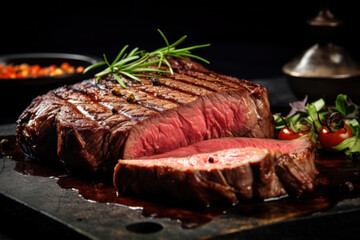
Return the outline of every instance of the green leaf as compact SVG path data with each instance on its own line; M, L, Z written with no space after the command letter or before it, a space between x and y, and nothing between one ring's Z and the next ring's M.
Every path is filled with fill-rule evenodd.
M325 102L323 98L321 98L311 103L311 105L314 105L317 112L318 112L325 106Z
M85 69L83 72L84 74L91 70L101 66L106 65L106 62L102 61L104 62L99 62L91 65L86 68Z
M126 88L126 86L120 77L115 73L112 74L120 85L124 88Z
M360 137L357 135L354 136L346 139L338 145L332 148L337 151L341 151L345 150L345 154L349 155L352 153L356 152L360 152Z
M288 126L293 132L297 133L298 131L295 126L298 121L300 117L300 114L297 114L288 119L289 126Z
M355 134L360 131L360 124L358 120L356 119L345 119L345 123L348 124L351 129L353 134Z
M346 139L336 146L332 148L335 150L338 151L344 151L347 156L351 158L358 158L360 153L360 129L358 128L355 135L351 137Z
M120 67L127 63L135 60L139 58L139 56L135 56L136 55L129 57L129 56L126 58L121 60L114 64L114 66L119 67Z
M347 100L347 95L345 94L339 94L336 99L335 104L335 108L332 108L333 111L335 111L339 112L345 116L349 115L355 112L356 110L356 105L354 104L349 104Z
M171 66L171 65L165 57L163 60L164 63L165 61L165 63L168 67L171 74L173 74L173 70Z
M168 47L170 48L175 47L184 41L187 37L187 35L185 35L183 36L175 42Z
M167 48L169 48L169 43L166 37L163 32L159 29L156 30L160 33L160 34L164 40L166 44Z
M128 55L128 57L133 57L131 56L135 55L139 53L138 51L139 47L138 49L137 47L133 49Z
M110 67L111 67L111 64L109 63L105 54L103 54L103 57L106 64Z
M125 45L114 60L111 65L111 66L115 64L117 62L118 62L121 57L124 53L125 51L128 47L128 45Z
M188 51L196 49L210 46L210 44L203 44L201 45L197 45L189 47L177 49L172 51L172 52L176 53L178 52L187 53L191 53Z
M188 57L197 59L202 61L208 64L209 64L211 63L207 60L203 58L196 55L185 53L181 54L187 56L188 56Z
M279 130L283 128L284 127L285 127L284 119L280 116L276 114L273 114L273 116L275 123L275 129Z
M158 68L137 68L131 71L132 73L145 72L153 72L166 73L170 73L169 71L157 69Z
M134 75L125 71L119 71L119 73L128 77L136 81L139 81L140 83L140 79Z
M307 137L314 143L316 143L317 139L316 138L316 134L314 129L312 127L310 131L310 132L300 137L301 138Z
M137 68L142 67L142 68L147 67L151 65L153 65L159 62L161 60L157 59L156 59L152 61L148 61L148 58L146 56L142 58L144 59L139 59L139 60L133 63L128 64L123 66L122 71L132 71Z
M316 102L309 104L306 105L308 110L309 116L313 122L316 130L319 133L322 127L322 125L320 121L319 122L318 113L318 107L322 106L320 105L322 104L316 104L320 102L316 101Z

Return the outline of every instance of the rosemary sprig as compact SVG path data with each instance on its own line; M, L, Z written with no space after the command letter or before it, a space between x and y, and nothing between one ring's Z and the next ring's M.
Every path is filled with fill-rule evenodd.
M132 49L129 53L125 53L129 45L123 47L112 63L109 62L105 54L103 54L104 61L91 65L84 70L84 73L96 68L107 65L108 67L102 71L95 74L96 80L99 81L101 77L112 74L115 78L124 89L126 86L119 75L122 75L136 81L140 81L140 77L150 77L150 75L146 75L145 72L164 73L168 73L173 74L173 70L170 64L166 58L166 56L171 56L184 59L186 57L194 58L209 64L209 61L201 57L191 53L192 50L209 46L210 44L197 45L183 48L177 48L177 46L183 42L187 37L187 35L182 36L180 39L171 44L161 30L157 29L167 45L151 52L144 51L137 48ZM168 67L168 71L160 69L160 68L163 63ZM153 67L157 64L157 68Z

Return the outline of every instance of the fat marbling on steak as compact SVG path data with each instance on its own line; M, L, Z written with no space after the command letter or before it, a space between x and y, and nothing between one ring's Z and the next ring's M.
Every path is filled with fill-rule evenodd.
M246 138L223 138L202 141L194 144L161 154L143 158L130 160L120 159L115 168L113 181L119 192L130 192L143 195L168 195L187 202L196 203L207 206L218 202L235 204L241 200L277 198L289 194L299 196L314 189L314 181L318 173L315 166L315 146L309 138L304 138L288 141L284 141L272 139Z
M87 173L93 173L101 171L112 172L118 158L137 158L162 153L207 139L242 136L246 137L271 138L274 134L273 118L270 109L267 90L252 82L222 75L206 69L200 64L179 59L168 58L174 70L174 74L164 74L158 75L153 78L142 78L140 82L123 79L128 88L122 88L113 77L109 76L96 83L94 79L86 80L73 85L60 87L34 99L28 108L22 113L17 122L16 137L24 152L33 158L45 161L60 161L70 172Z

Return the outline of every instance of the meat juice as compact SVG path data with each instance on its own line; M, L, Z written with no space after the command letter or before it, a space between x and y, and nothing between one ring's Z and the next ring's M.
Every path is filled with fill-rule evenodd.
M150 196L135 196L118 193L113 185L111 176L95 176L90 179L81 177L71 176L65 170L58 166L48 166L38 162L29 160L22 152L20 148L16 143L14 136L3 137L4 140L1 149L0 155L9 156L16 164L14 170L24 175L48 177L54 177L58 179L57 183L61 188L77 190L80 196L87 200L104 203L118 204L129 207L129 210L141 208L144 216L149 216L159 218L168 218L181 221L183 228L195 228L211 221L222 215L231 214L231 216L246 216L254 218L258 220L258 224L275 222L276 221L289 219L298 216L302 216L326 210L330 208L343 199L352 198L360 197L360 170L358 162L345 158L343 154L330 153L325 153L321 152L317 154L316 167L320 171L315 183L315 190L300 197L289 196L278 199L272 199L264 201L255 201L241 202L233 206L212 206L207 208L193 205L181 202L168 197L155 198Z

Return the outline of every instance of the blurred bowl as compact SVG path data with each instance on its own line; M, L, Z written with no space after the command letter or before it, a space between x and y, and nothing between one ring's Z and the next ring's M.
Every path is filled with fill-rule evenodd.
M315 100L321 97L325 98L326 100L333 101L339 93L348 94L350 98L354 100L360 98L360 91L358 90L360 87L360 64L351 57L343 47L330 43L328 44L316 44L311 47L295 58L283 66L283 71L287 77L289 85L293 92L301 99L306 95L308 95L310 100Z
M88 66L98 62L99 60L95 58L83 55L63 53L26 53L24 54L15 54L0 56L0 64L9 65L9 64L18 65L25 63L32 65L38 64L42 67L53 65L60 66L64 61L75 67L82 66L85 68ZM88 74L76 73L72 73L74 74L69 74L57 76L52 76L33 78L26 78L4 79L0 79L0 83L2 87L11 86L47 85L51 85L53 86L72 83L90 77L89 72Z
M91 71L85 74L81 73L67 74L66 75L31 78L0 79L0 105L1 109L6 111L6 113L19 113L29 105L32 99L39 95L44 94L50 90L66 84L73 84L79 81L90 78L95 74ZM23 54L13 54L0 56L0 64L9 65L9 64L18 65L25 63L31 65L39 64L42 67L53 65L60 66L64 61L75 67L81 66L86 67L100 61L100 59L84 55L64 53L25 53Z
M309 98L309 101L313 101L318 99L323 98L330 103L335 101L337 95L341 93L346 94L354 101L360 103L360 77L336 78L316 78L296 77L287 75L287 80L290 87L298 99L303 99L306 94Z

